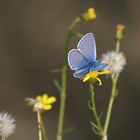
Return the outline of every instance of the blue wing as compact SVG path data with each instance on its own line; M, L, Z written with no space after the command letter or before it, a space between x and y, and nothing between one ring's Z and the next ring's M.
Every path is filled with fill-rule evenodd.
M97 61L95 65L91 66L90 71L96 71L101 70L107 66L109 64L98 62Z
M87 66L85 67L75 71L74 75L73 73L74 77L81 78L85 76L87 73L88 75L89 69L90 71L90 66Z
M82 53L77 49L72 49L68 54L68 63L72 70L77 70L87 65L88 65L88 61Z
M90 61L92 62L96 61L96 45L94 37L92 33L87 33L79 42L77 46L78 50Z

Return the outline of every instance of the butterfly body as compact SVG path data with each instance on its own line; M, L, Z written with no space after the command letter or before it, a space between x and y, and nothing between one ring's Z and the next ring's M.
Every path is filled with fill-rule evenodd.
M68 57L68 63L71 68L71 69L75 71L74 74L75 77L80 78L81 78L88 74L89 72L102 70L103 68L107 66L107 64L103 63L102 63L98 60L96 60L96 45L94 37L92 33L89 33L85 35L79 42L77 46L77 49L73 49L69 52Z

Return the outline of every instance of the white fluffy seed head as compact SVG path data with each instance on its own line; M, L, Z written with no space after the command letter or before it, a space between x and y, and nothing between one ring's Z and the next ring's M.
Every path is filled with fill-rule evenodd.
M14 131L16 126L15 124L15 120L12 116L7 113L3 112L1 112L0 115L0 136L4 139L5 139L11 135L11 133L12 135Z
M105 68L108 70L113 74L120 73L123 69L126 63L126 59L123 53L121 52L109 51L111 52L107 52L107 53L102 55L102 60L100 60L104 63L106 63L109 65Z

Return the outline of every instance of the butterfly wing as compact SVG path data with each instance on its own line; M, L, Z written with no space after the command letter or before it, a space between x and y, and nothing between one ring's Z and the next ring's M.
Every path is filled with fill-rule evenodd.
M72 49L68 54L68 63L72 70L77 70L87 65L88 65L88 61L82 53L77 49Z
M87 33L79 42L77 46L78 50L91 62L97 61L96 60L96 45L94 37L92 33Z
M75 70L74 76L78 78L81 78L85 76L89 71L93 71L100 70L107 66L108 65L97 61L96 60L96 45L94 37L92 33L89 33L85 35L79 42L77 46L77 49L72 49L68 54L68 63L72 70ZM90 64L92 63L95 62L95 65L91 66Z
M109 64L98 62L96 63L98 64L93 65L90 69L90 71L97 71L101 70L107 66Z
M75 71L74 75L73 73L74 77L81 78L85 76L89 71L90 70L90 66L85 66L87 67L84 67L80 69Z

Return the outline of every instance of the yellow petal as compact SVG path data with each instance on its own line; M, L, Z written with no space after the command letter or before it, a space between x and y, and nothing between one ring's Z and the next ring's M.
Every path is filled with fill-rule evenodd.
M46 94L44 94L42 98L42 103L45 104L46 103L48 99L48 95Z
M37 96L36 99L39 103L40 102L42 101L42 97L41 96Z
M56 102L56 97L52 96L47 99L47 104L51 104L55 102Z
M45 110L49 110L53 108L52 107L51 105L44 105L43 109Z
M101 80L97 77L94 78L99 82L99 85L103 85L102 84Z
M83 82L85 82L91 78L89 77L91 76L87 75L81 79L83 79Z
M85 82L90 79L93 78L97 77L98 76L98 72L96 71L92 71L94 72L90 72L84 77L83 78L83 82Z
M105 74L109 74L111 72L107 70L105 70L97 73L99 73L99 75Z

